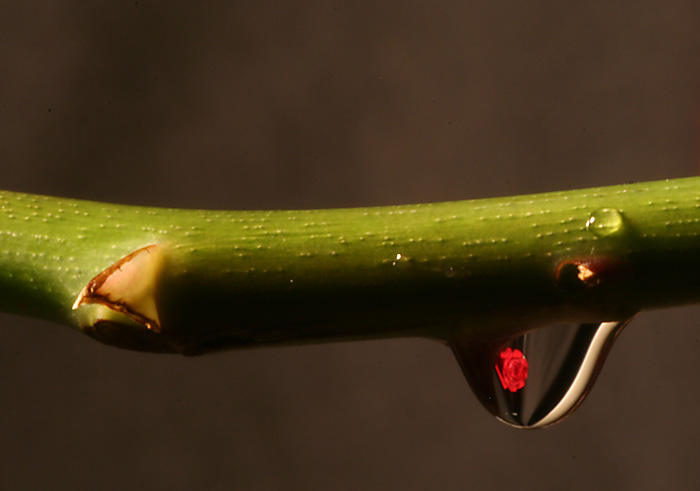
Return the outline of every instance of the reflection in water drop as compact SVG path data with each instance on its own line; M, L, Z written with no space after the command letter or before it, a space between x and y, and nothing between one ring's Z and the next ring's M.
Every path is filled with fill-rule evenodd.
M495 363L495 369L502 386L504 390L508 390L511 392L516 392L525 386L528 374L529 364L523 353L518 349L514 349L507 347L499 353Z
M510 425L521 428L538 428L548 426L562 420L577 408L589 392L615 339L629 320L621 321L573 325L554 325L532 331L514 339L503 339L490 342L461 340L456 335L451 341L451 345L470 384L482 404L500 420Z
M624 227L624 219L622 215L618 210L609 208L603 208L595 211L591 214L586 223L586 228L595 235L601 237L605 237L622 232Z

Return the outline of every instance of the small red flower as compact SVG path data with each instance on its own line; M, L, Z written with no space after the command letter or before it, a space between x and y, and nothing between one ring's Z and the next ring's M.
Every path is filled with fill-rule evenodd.
M496 362L495 367L496 371L504 390L515 392L524 387L528 376L528 371L529 365L522 352L518 349L513 349L507 346L500 354Z

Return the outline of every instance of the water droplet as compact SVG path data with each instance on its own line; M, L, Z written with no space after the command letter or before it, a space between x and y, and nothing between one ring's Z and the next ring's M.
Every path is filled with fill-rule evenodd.
M588 219L586 223L586 229L590 231L595 235L599 237L605 237L622 232L624 228L624 219L622 215L618 210L609 208L602 208L593 212Z
M540 428L557 423L572 413L589 393L615 339L630 319L622 321L568 325L561 324L544 327L512 339L504 338L489 341L461 339L458 333L449 341L469 383L482 404L502 422L518 428Z

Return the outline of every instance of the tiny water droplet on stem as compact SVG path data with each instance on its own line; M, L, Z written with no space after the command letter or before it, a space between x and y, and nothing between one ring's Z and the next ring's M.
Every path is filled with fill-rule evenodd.
M620 211L610 208L600 208L602 209L595 210L589 217L586 223L586 229L599 237L605 237L621 233L625 226L624 218Z

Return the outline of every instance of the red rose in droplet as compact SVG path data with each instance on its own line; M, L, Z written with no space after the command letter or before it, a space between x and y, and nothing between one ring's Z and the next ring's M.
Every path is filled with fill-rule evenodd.
M515 392L524 387L527 379L529 365L522 352L518 349L513 349L507 346L500 354L496 362L495 367L496 371L504 390Z

